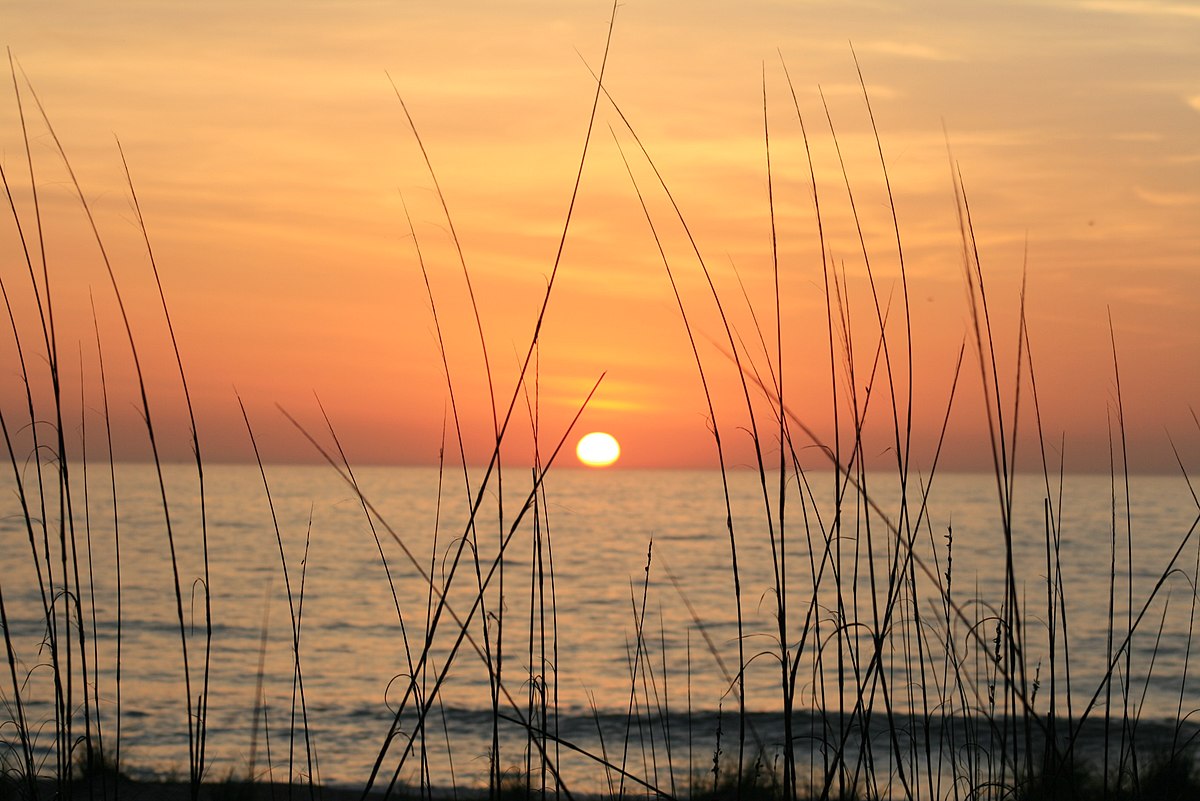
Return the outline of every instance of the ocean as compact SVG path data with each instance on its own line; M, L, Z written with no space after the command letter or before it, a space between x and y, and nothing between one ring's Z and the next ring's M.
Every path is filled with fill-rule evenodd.
M209 465L205 471L212 634L206 725L206 777L314 778L331 785L428 784L468 788L485 785L492 762L506 775L592 793L653 787L681 795L737 763L777 771L780 744L791 737L801 775L819 777L837 752L854 762L874 747L872 775L894 776L905 763L939 796L961 768L963 738L976 744L1022 725L1098 759L1124 737L1162 745L1195 733L1187 719L1200 705L1193 632L1199 547L1196 500L1183 476L1068 477L1061 486L1038 475L1016 475L1007 509L992 474L942 474L901 484L893 473L879 471L848 485L827 471L788 476L781 523L779 475L746 469L719 471L552 469L535 492L528 467L485 476L478 468L356 468L358 491L329 466L266 466L266 482L253 465ZM187 775L189 702L201 698L206 632L201 515L194 467L168 464L164 474L184 620L182 635L164 509L153 465L94 465L71 476L75 547L63 555L57 490L26 517L12 476L4 479L0 532L0 582L24 716L43 760L54 749L55 683L43 597L52 598L60 665L66 660L63 628L71 624L73 732L102 736L111 759L119 736L121 768L135 776ZM0 737L10 761L17 752L13 682L0 683ZM85 710L74 603L78 585L89 699ZM30 498L36 480L29 466L23 473ZM491 667L502 688L493 706Z

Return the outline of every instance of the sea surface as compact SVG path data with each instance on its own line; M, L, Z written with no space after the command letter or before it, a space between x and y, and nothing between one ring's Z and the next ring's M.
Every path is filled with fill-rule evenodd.
M85 730L74 587L82 614L90 715L112 756L119 731L121 767L134 775L187 775L189 703L203 697L206 585L212 622L207 701L206 776L317 777L325 783L363 786L379 765L378 779L469 787L485 784L493 758L507 775L556 771L572 789L599 792L638 780L685 793L689 782L711 781L714 756L776 752L783 733L781 712L789 702L802 763L818 765L836 742L855 744L854 717L912 734L903 748L882 748L899 759L922 737L944 739L980 718L1014 721L1027 711L1058 721L1136 721L1144 739L1175 737L1174 722L1200 709L1196 646L1197 503L1183 477L1067 476L1062 487L1037 475L1016 476L1009 510L994 475L937 474L926 497L923 480L881 472L849 485L829 471L787 477L782 514L778 473L734 472L553 469L535 489L529 468L507 468L500 474L457 468L360 468L349 479L328 466L267 466L264 479L256 466L205 466L206 583L197 475L186 464L165 467L166 509L152 465L78 466L70 481L75 545L63 553L60 496L47 468L44 512L31 466L24 471L28 513L10 476L0 489L0 581L25 715L43 755L53 745L54 685L43 596L52 598L61 662L66 659L61 631L71 625L75 734ZM8 674L0 685L0 718L16 714ZM12 725L0 725L0 741L15 743ZM533 738L523 720L556 736ZM1000 637L1006 621L1016 621L1016 637ZM424 720L408 691L428 704Z

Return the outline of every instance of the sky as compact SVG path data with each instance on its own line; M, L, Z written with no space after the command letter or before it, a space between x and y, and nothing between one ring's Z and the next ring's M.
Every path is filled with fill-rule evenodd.
M1041 469L1041 442L1052 466L1106 472L1124 437L1133 470L1169 472L1200 461L1200 233L1200 13L1189 3L1056 0L992 2L622 2L615 12L601 98L587 134L613 8L601 2L212 2L203 4L0 0L0 29L14 60L20 103L8 79L0 109L0 160L33 257L39 297L46 297L20 110L32 152L70 448L103 453L98 353L102 351L118 458L146 459L148 446L117 296L49 127L53 127L93 214L130 321L160 443L168 459L189 456L187 412L156 286L121 161L123 151L157 265L193 401L204 458L216 462L253 459L240 398L266 461L321 461L319 452L280 410L329 448L327 417L351 460L363 464L485 463L506 410L505 461L530 464L534 439L543 462L565 436L564 465L583 432L608 430L622 442L622 467L715 465L714 425L732 466L754 462L753 430L769 460L780 459L776 404L742 375L781 376L796 454L811 467L829 463L799 422L826 446L851 450L854 404L864 416L864 459L895 465L897 424L906 431L911 387L912 433L901 438L915 468L990 469L988 414L1019 422L1018 465ZM22 351L9 330L0 347L0 402L8 421L27 419L19 356L24 355L39 409L51 409L45 342L14 216L6 210L0 264ZM985 286L1000 392L985 391L967 282L956 183L961 181ZM696 341L711 410L670 278ZM1018 347L1022 307L1029 342Z

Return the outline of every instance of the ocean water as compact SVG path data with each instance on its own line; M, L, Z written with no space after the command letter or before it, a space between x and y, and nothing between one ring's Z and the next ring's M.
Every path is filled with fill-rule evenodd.
M842 743L852 755L880 739L882 759L928 760L919 742L977 735L1026 708L1059 721L1136 721L1142 742L1175 737L1175 722L1200 708L1193 626L1198 562L1197 504L1182 477L1132 477L1128 488L1106 476L1068 476L1061 489L1032 474L1016 477L1011 512L1004 510L992 475L937 475L926 498L916 477L903 492L895 476L882 472L849 489L826 471L788 478L780 522L778 475L768 475L766 495L755 471L716 472L554 469L534 493L529 469L507 468L501 476L428 468L362 468L354 472L361 494L328 466L267 466L265 484L256 466L206 468L212 638L207 706L207 776L318 777L325 783L362 786L379 765L378 782L483 785L493 757L508 774L554 770L573 790L603 791L639 780L677 793L711 777L713 758L779 751L787 674L799 763L816 773ZM48 482L45 535L40 502L24 514L13 479L5 479L0 517L0 579L24 711L43 756L53 746L54 686L39 572L60 628L72 621L76 564L88 662L89 709L113 754L119 717L122 766L135 775L187 774L187 702L181 641L187 640L192 699L200 697L205 638L201 517L194 469L172 465L164 472L185 622L181 636L164 509L153 467L93 465L72 475L75 549L67 546L68 591L64 592L59 496ZM73 657L75 732L84 730L78 652ZM1005 620L1019 621L1019 651L997 645ZM12 681L0 681L0 718L15 716ZM502 686L495 740L489 664ZM557 736L540 740L516 720L531 721ZM1008 573L1005 516L1010 516L1012 571ZM936 770L947 782L955 769L943 756ZM423 722L407 690L429 704ZM14 726L0 724L0 738L13 747Z

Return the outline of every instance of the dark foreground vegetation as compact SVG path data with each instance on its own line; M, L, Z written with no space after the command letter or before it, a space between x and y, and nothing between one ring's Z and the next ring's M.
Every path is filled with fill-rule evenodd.
M21 799L33 792L45 798L66 797L93 799L125 798L129 801L182 801L193 798L209 801L276 801L317 798L327 801L347 801L365 798L361 789L303 784L285 784L230 778L220 781L206 781L198 786L167 777L159 780L138 780L112 773L75 776L66 786L48 779L41 779L31 788L18 777L7 775L0 779L0 799ZM1155 757L1117 787L1105 782L1094 766L1079 764L1072 766L1048 766L1040 772L1022 778L990 795L981 792L975 797L999 797L1020 801L1059 801L1065 799L1110 799L1114 801L1189 801L1200 797L1200 772L1190 755L1178 754L1173 758ZM728 798L749 801L777 801L789 796L802 801L821 798L836 801L856 801L876 796L854 787L828 792L813 785L792 796L785 792L780 775L756 759L739 778L730 777L696 791L689 797L697 801L723 801ZM364 795L369 799L389 797L404 801L427 798L475 800L489 798L517 801L554 795L552 791L531 785L518 777L506 777L494 792L486 788L426 787L397 786L389 795L379 789ZM616 798L612 794L572 793L570 797L585 800ZM621 798L645 798L645 793L629 793Z
M186 537L199 537L199 564L180 564L176 540L183 535L159 470L164 547L171 558L181 671L178 698L188 720L185 776L163 783L123 778L122 732L120 495L115 477L105 360L118 350L130 360L152 461L161 468L156 426L165 415L145 390L135 319L170 315L132 179L127 186L161 305L129 309L82 187L73 183L107 271L125 335L120 343L96 340L76 354L55 336L55 264L47 254L31 136L49 138L61 163L71 164L31 86L13 70L28 179L3 176L17 250L4 256L4 305L24 403L0 411L14 493L3 502L29 550L5 552L0 567L0 622L5 634L0 716L0 798L341 798L382 795L416 798L667 797L765 799L1200 799L1187 669L1193 641L1170 644L1186 653L1177 717L1146 743L1138 713L1140 695L1152 679L1167 585L1196 587L1200 554L1192 529L1177 532L1175 553L1151 581L1135 582L1119 367L1114 339L1113 518L1109 549L1107 671L1094 686L1073 685L1067 586L1062 577L1061 470L1043 433L1034 360L1022 306L1016 330L995 332L966 189L955 179L971 325L941 417L944 435L962 381L975 372L990 433L978 446L992 455L996 491L995 566L1005 588L1001 598L983 599L955 574L953 531L933 531L925 502L937 475L941 443L920 473L913 462L914 379L909 292L900 227L893 204L894 243L886 253L858 253L868 275L864 302L853 303L846 268L828 258L822 215L834 195L856 214L852 182L826 188L808 173L815 208L812 263L771 269L804 269L825 287L831 433L810 430L791 408L778 296L756 305L722 292L653 158L604 86L602 61L573 195L578 191L599 111L614 110L634 195L644 202L648 247L658 246L707 401L716 458L727 476L728 436L741 427L753 438L764 516L752 533L728 524L729 598L741 627L744 603L739 548L749 536L770 538L772 645L749 647L739 628L736 665L722 665L729 685L729 718L716 749L670 777L644 755L675 750L661 698L654 628L646 616L653 560L634 604L628 715L648 724L587 758L596 766L595 786L579 791L560 780L556 765L576 748L556 728L554 648L572 633L556 629L552 542L545 521L545 485L571 431L540 432L531 488L517 507L495 510L505 440L519 426L539 427L536 405L529 402L545 311L552 301L559 262L549 265L545 296L513 386L491 386L495 446L477 478L463 474L473 505L439 576L430 577L427 553L390 569L419 571L429 584L423 620L399 616L410 658L391 727L361 734L380 743L375 769L354 792L319 786L310 766L321 743L306 735L302 661L303 561L278 544L291 621L294 673L285 784L268 782L252 754L246 772L223 781L210 770L208 715L213 631L203 442L196 432L182 343L171 342L192 440L198 517L186 524ZM471 659L488 666L494 758L486 787L457 788L428 768L425 748L449 737L438 728L439 687L456 664ZM1017 576L1012 555L1020 531L1012 519L1018 433L1025 419L1036 420L1032 452L1044 498L1043 576ZM407 546L361 492L331 424L316 433L295 423L361 503L364 518L380 540ZM4 590L34 575L45 624L39 649L24 653L11 636ZM762 736L744 705L746 674L774 670L779 694L771 736ZM701 272L722 327L715 334L693 330L696 308L677 289L682 271ZM832 479L833 508L817 508L803 463L815 445ZM116 555L115 597L96 598L92 555L103 549ZM100 430L71 415L67 376L84 369L84 407L101 410ZM716 381L736 381L745 404L732 421L717 415L711 394ZM505 582L531 598L528 620L507 619L499 597ZM447 447L460 453L456 366L446 361L447 395L454 420ZM505 553L519 547L533 555L527 575L504 574ZM664 230L682 231L693 250L679 259L662 247ZM501 650L524 653L529 670L516 677L502 671ZM804 564L788 560L788 537L805 537L811 556ZM501 730L523 732L519 753L501 757ZM472 586L473 602L457 609L448 599L452 583ZM1134 662L1134 636L1156 642L1144 664ZM889 467L868 469L867 454L885 450L895 459ZM875 486L899 488L899 502L883 509ZM1019 342L1013 363L1003 366L998 340ZM670 220L650 213L650 196L674 209ZM714 337L723 356L705 356L701 334ZM874 277L885 262L898 279L884 287ZM265 504L272 504L269 469L260 462ZM884 148L879 145L879 171L890 197ZM435 641L450 653L435 665L430 658ZM482 323L477 333L486 365L489 345ZM794 134L809 135L797 104ZM415 232L415 261L428 270ZM1195 589L1181 606L1194 617ZM438 298L429 290L439 335ZM259 451L248 413L247 436Z

